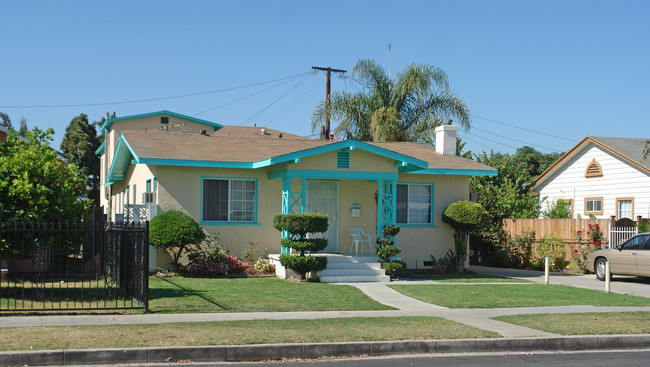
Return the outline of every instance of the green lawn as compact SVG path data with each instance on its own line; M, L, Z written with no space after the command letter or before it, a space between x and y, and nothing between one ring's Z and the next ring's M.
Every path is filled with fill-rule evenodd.
M150 308L152 312L167 313L216 312L246 312L309 311L380 310L395 309L376 302L354 287L319 283L300 283L274 278L204 278L162 277L152 276L149 285Z
M494 318L494 319L539 330L562 335L629 334L645 334L650 333L650 312L614 312L610 313L584 313L562 314L544 314L522 315L503 316Z
M452 284L437 284L433 285L390 285L390 287L408 296L430 303L451 308L479 308L526 307L577 305L616 306L650 306L650 298L639 297L571 287L555 285L532 284L528 285L508 284L493 285L479 284L456 285Z
M526 280L498 277L482 274L474 273L452 274L433 274L423 268L422 270L409 270L401 277L406 278L413 277L445 283L533 283Z
M348 318L305 320L257 320L216 322L95 326L69 327L43 327L2 329L2 341L0 350L33 350L148 347L161 346L235 345L241 344L330 342L435 339L487 338L501 336L496 333L483 330L443 319L430 317L400 317L396 318Z

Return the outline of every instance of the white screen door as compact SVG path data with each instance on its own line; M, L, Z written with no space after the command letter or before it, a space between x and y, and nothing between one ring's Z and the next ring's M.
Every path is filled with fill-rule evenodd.
M328 247L322 252L338 252L338 222L339 200L339 188L338 181L327 181L307 180L307 197L306 208L307 212L315 212L328 214L329 220L329 225L328 230L324 235L310 235L314 238L320 238L324 237L328 239Z

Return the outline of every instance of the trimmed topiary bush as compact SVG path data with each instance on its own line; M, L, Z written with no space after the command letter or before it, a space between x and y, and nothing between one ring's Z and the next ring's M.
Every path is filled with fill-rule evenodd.
M486 221L489 220L489 215L481 204L463 200L452 203L448 206L443 214L442 218L443 222L447 223L452 226L456 232L454 235L456 252L458 261L457 265L459 273L462 268L461 263L467 248L466 237L473 231Z
M190 244L198 244L205 239L205 234L203 230L194 218L183 212L178 210L170 210L159 214L150 221L149 236L149 241L151 245L157 248L162 248L172 252L174 264L178 267L178 262L181 255L186 246Z
M306 280L306 272L317 272L325 269L327 265L327 259L324 257L305 256L305 251L314 252L320 251L327 247L328 243L326 239L310 239L306 238L308 233L319 233L326 232L328 228L328 217L326 214L314 213L299 213L293 214L276 215L273 219L273 224L275 228L281 231L287 231L290 237L281 239L282 246L294 249L300 253L300 255L283 254L280 258L280 263L284 266L300 274L302 280Z
M385 274L390 276L391 280L394 279L402 272L406 269L406 263L399 260L391 260L390 258L401 253L401 249L395 245L393 239L400 231L400 226L385 226L382 230L382 236L376 240L377 246L376 254L381 258L382 267L385 271Z

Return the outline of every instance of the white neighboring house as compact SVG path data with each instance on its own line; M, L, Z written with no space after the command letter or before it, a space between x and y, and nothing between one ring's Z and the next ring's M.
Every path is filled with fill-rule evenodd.
M650 157L644 161L643 155L646 139L634 138L599 137L587 136L564 155L530 184L530 189L544 199L543 210L550 204L562 198L571 211L572 218L593 215L600 219L607 219L613 216L617 219L628 218L634 220L637 216L650 217Z

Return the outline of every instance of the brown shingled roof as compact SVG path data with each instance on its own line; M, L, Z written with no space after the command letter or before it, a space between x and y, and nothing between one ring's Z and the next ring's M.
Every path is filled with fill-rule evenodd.
M247 137L255 137L278 138L282 135L282 138L306 140L313 140L311 139L297 135L264 127L236 126L225 125L221 128L212 134L218 136ZM265 129L265 133L261 132Z
M258 135L249 136L245 135L247 129L233 129L231 135L216 134L209 136L197 134L179 133L156 131L123 131L124 137L138 158L203 161L230 162L258 162L274 157L320 147L340 142L308 139L303 137L293 138L295 135L283 133L283 138ZM423 143L397 142L383 143L365 142L374 146L427 162L429 169L495 170L491 167L461 157L438 154L433 146ZM243 135L237 136L236 131Z

